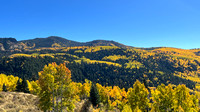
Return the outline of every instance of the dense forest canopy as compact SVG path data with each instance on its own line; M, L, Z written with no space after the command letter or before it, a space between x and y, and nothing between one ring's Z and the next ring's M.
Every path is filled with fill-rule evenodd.
M148 85L152 87L161 84L172 84L176 85L181 84L186 84L186 86L192 89L194 88L199 89L199 76L200 58L199 54L200 50L196 49L190 50L179 49L173 48L160 48L144 49L127 47L109 46L88 46L66 47L62 47L57 44L60 44L56 42L57 46L45 48L25 49L23 50L1 51L0 69L0 73L22 77L25 77L30 80L38 80L38 72L41 71L44 66L45 65L52 62L61 63L66 63L66 65L72 72L72 80L78 82L82 82L86 79L99 83L103 85L107 85L111 86L116 85L122 88L129 88L137 79L141 81L146 81Z

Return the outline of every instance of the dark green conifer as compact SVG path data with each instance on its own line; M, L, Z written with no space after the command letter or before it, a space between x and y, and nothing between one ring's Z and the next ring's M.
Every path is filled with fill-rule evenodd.
M23 77L22 84L22 92L26 93L30 93L28 86L27 80L24 78Z
M3 91L6 92L7 92L7 88L4 82L3 87Z
M22 85L20 81L20 79L18 79L16 87L16 92L22 92Z
M97 89L96 84L92 84L92 86L90 92L90 100L94 107L97 107L98 106L100 102L100 98L99 93Z

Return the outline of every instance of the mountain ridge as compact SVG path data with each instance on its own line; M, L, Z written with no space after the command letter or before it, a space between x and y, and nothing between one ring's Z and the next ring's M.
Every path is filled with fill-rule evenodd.
M84 46L115 46L124 48L131 47L114 41L112 40L95 40L87 42L79 42L71 40L66 39L62 37L54 36L48 36L50 37L43 38L39 38L24 40L18 41L14 38L0 38L0 51L15 50L32 49L40 48L57 47L67 47Z
M200 48L187 49L172 47L165 47L167 46L159 47L136 47L127 45L111 40L103 40L99 39L86 42L80 42L72 40L67 39L62 37L56 36L50 36L48 37L42 38L38 38L23 40L19 40L19 42L16 38L8 37L4 37L0 38L0 51L12 51L16 50L20 51L26 49L33 49L42 48L59 47L67 47L84 46L115 46L123 48L136 48L146 50L152 50L162 48L171 48L187 50L196 50L200 49Z

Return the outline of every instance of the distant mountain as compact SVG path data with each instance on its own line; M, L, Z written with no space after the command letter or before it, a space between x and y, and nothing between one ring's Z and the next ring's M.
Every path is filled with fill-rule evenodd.
M0 51L8 50L17 49L23 49L24 47L24 45L19 42L14 38L0 38Z
M84 46L115 46L125 48L129 46L127 46L122 44L114 41L100 40L94 40L94 41L83 43L84 44L86 45Z
M61 37L53 36L49 36L51 37L43 38L38 38L27 40L20 41L23 42L25 45L30 46L34 46L34 48L49 47L69 47L76 46L80 46L84 45L82 43L69 40L66 39Z
M53 36L49 36L51 37L43 38L38 38L27 40L18 41L14 38L0 38L0 51L11 50L17 50L30 49L41 48L58 47L66 47L83 46L110 46L125 47L129 47L127 46L114 41L100 40L96 40L88 42L78 42L70 40L61 37Z

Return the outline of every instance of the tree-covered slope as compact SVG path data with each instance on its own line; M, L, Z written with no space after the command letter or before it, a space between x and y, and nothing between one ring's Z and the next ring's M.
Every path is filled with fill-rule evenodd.
M151 86L156 86L162 83L167 84L171 83L176 85L181 84L186 84L190 88L198 87L200 82L199 78L200 58L198 54L200 50L197 49L193 50L187 50L172 48L160 48L148 49L132 48L128 48L113 46L79 46L75 47L63 47L45 48L41 48L19 52L6 52L8 56L1 57L0 64L0 73L11 74L21 77L25 76L29 79L34 79L34 80L38 78L37 72L41 71L42 69L47 63L56 62L58 63L65 62L67 67L72 71L72 80L78 82L82 82L86 79L100 83L104 85L116 85L127 88L131 86L137 78L141 81L145 81Z

